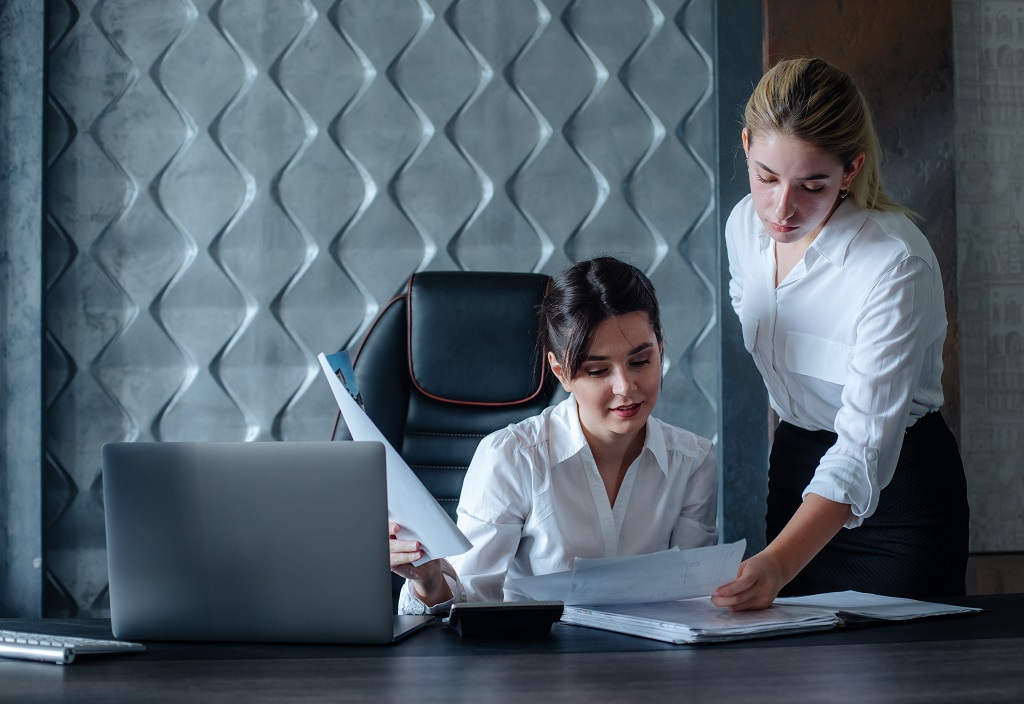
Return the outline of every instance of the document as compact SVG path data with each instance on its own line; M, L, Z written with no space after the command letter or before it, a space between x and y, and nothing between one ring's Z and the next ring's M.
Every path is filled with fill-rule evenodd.
M983 609L952 605L852 591L841 591L804 596L779 598L775 600L776 604L798 607L824 608L837 612L840 618L845 622L870 620L907 620L933 616L962 614L979 612Z
M414 564L419 565L433 559L461 554L470 548L471 544L368 416L359 401L359 395L347 350L328 356L322 353L317 356L353 440L368 440L381 442L385 447L389 519L402 526L398 537L409 540L418 540L423 546L425 556Z
M674 549L645 555L592 559L577 559L571 571L517 579L516 585L533 599L544 601L559 600L568 605L604 605L661 602L709 595L719 586L735 579L745 548L745 539L734 543L682 550Z
M975 613L982 609L943 604L850 591L778 599L766 610L731 613L728 609L715 607L707 597L661 602L609 605L566 605L561 620L566 623L619 632L674 643L705 643L825 630L838 626L867 621L916 619L933 616Z
M597 607L565 606L561 620L566 623L613 631L673 643L707 643L830 629L840 622L834 612L824 609L773 606L764 610L731 613L728 609L714 606L708 596L690 599L639 604L625 604Z

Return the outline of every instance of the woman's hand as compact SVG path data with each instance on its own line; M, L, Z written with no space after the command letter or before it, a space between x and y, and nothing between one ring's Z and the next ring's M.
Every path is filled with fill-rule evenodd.
M390 567L394 573L410 581L414 596L429 607L453 598L451 589L441 571L439 560L432 560L418 566L412 564L424 556L424 552L418 541L399 540L396 536L401 526L393 522L389 522Z
M711 600L718 607L729 607L731 611L764 609L771 605L781 589L796 576L835 535L850 517L851 510L848 504L834 502L809 492L803 502L780 533L763 551L741 563L737 579L716 589Z
M769 554L762 552L742 562L735 580L716 589L712 596L712 602L718 607L728 607L730 611L759 610L769 607L787 581L781 565Z

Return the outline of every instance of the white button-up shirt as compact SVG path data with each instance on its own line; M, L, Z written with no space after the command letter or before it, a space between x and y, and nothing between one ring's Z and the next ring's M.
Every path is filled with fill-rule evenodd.
M726 226L732 305L739 316L745 345L765 381L772 406L782 420L805 429L834 431L839 441L825 454L804 494L815 493L833 501L850 504L853 514L846 527L858 526L876 509L880 491L891 481L900 453L905 429L922 416L942 406L942 350L946 329L943 288L937 260L923 233L904 215L864 209L850 199L843 200L796 266L776 288L775 244L759 219L749 195L733 209Z
M574 396L538 415L487 436L481 442L468 469L458 506L458 525L474 547L465 554L450 558L444 569L458 601L495 601L524 599L512 579L573 569L575 557L592 558L650 553L676 546L684 549L717 543L717 470L712 442L652 417L648 420L644 449L628 469L612 506L580 425ZM425 610L404 586L398 611L412 614ZM429 611L447 611L450 601Z

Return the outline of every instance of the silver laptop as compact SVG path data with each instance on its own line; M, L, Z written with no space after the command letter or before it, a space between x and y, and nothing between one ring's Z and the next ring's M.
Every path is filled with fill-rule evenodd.
M380 442L305 442L107 443L101 449L112 630L117 638L127 640L220 641L388 644L430 622L430 617L394 616L388 550L385 452Z

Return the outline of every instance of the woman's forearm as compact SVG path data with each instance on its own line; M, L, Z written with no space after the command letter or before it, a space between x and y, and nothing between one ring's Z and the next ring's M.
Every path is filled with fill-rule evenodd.
M784 576L784 583L791 581L838 532L850 518L851 510L848 504L834 502L814 493L808 493L801 505L780 533L764 550L764 554L774 559L780 567Z

